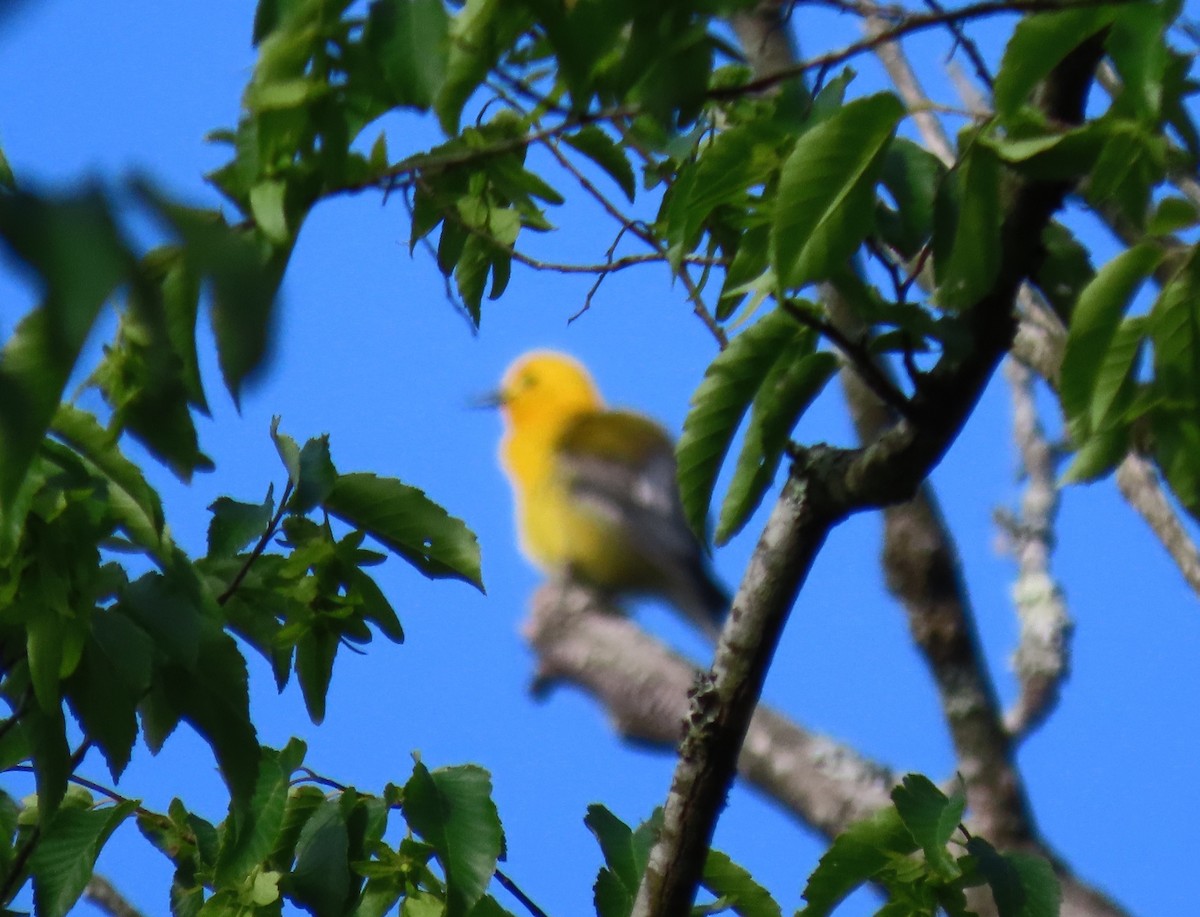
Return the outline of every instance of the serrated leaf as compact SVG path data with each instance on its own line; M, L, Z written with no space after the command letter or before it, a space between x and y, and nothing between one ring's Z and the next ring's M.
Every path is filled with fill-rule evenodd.
M747 870L732 861L727 855L716 850L710 850L706 859L702 884L711 892L730 910L742 917L781 917L781 908L765 888L756 882Z
M43 822L43 831L30 859L37 913L46 917L65 917L86 887L99 852L108 837L138 806L137 800L128 800L113 806L93 809L63 808L49 822Z
M595 126L586 126L573 133L565 134L562 138L563 142L580 152L605 172L618 186L630 202L634 200L636 192L636 179L631 165L627 156L620 147L606 132Z
M138 731L136 708L151 680L153 643L145 632L117 609L109 609L91 615L91 632L79 665L65 686L67 700L86 733L101 749L114 780L118 780L129 761Z
M292 739L284 750L263 749L254 792L250 803L243 812L232 812L225 823L216 864L216 882L221 885L238 885L261 864L275 848L283 825L291 775L303 762L305 743Z
M857 888L873 879L898 856L907 856L919 848L895 809L888 807L869 818L854 824L838 835L809 878L803 896L807 903L796 917L826 917L846 897Z
M1034 89L1068 53L1109 24L1116 14L1113 9L1100 5L1055 12L1030 14L1021 18L1014 30L1005 49L993 90L993 99L997 113L1002 117L1010 117L1021 107Z
M487 771L474 765L440 768L431 772L418 761L411 777L405 786L402 809L411 829L432 846L446 876L446 917L465 917L484 894L504 849L504 837L496 807L491 798L491 778Z
M213 515L207 528L208 557L233 557L265 533L270 523L274 510L273 485L262 504L251 504L239 502L227 497L220 497L207 508Z
M946 845L961 823L965 806L965 798L960 794L948 797L923 775L909 774L904 777L901 785L893 789L891 796L896 809L907 828L924 852L926 863L942 880L951 881L961 875L961 870Z
M722 545L739 532L760 504L764 494L773 482L791 431L837 369L838 358L830 352L809 352L815 342L812 335L797 335L794 346L780 354L754 398L744 440L727 493L722 505L714 537L715 544Z
M1060 395L1065 413L1070 421L1083 416L1089 408L1103 361L1125 311L1129 306L1137 289L1158 264L1162 256L1160 250L1151 245L1138 245L1120 254L1099 270L1093 280L1084 288L1072 313L1060 380Z
M778 356L787 349L802 331L801 326L782 310L773 310L732 340L727 348L713 360L691 399L691 404L676 451L681 499L689 523L695 532L704 532L709 508L719 471L739 424Z
M421 491L392 478L386 478L367 473L352 473L339 476L324 502L324 508L334 516L367 533L431 578L451 577L463 580L483 591L478 540L464 522L450 515Z
M347 906L352 887L349 859L349 834L345 817L336 800L329 800L319 807L306 822L300 834L296 847L296 863L283 882L283 886L288 895L317 917L322 917L342 914Z
M773 264L783 286L795 289L836 273L859 245L872 228L876 186L887 148L905 109L901 102L888 92L853 101L827 120L802 135L782 166L775 202L770 241Z

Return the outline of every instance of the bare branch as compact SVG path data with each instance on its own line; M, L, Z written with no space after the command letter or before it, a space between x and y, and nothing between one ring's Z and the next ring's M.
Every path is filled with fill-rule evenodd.
M83 897L111 917L142 917L142 913L117 890L107 878L97 873L93 873L84 890Z
M1118 466L1116 478L1120 491L1149 526L1175 562L1188 585L1200 595L1200 553L1163 492L1156 470L1147 459L1131 452Z
M916 422L901 420L861 451L814 447L793 467L756 548L719 641L711 673L693 694L688 726L665 809L663 829L651 855L633 912L640 917L674 917L690 910L713 829L734 774L736 759L789 610L829 530L848 514L910 499L958 434L1015 335L1014 301L1021 284L1037 266L1041 233L1066 196L1064 183L1017 181L1006 196L999 246L999 270L992 288L963 314L970 345L960 354L944 354L912 398ZM1102 52L1102 37L1088 39L1064 57L1047 78L1039 99L1046 115L1068 123L1080 123L1086 94ZM1033 844L1035 832L1018 785L991 838L1002 847Z
M1017 648L1013 661L1020 686L1019 697L1006 717L1006 726L1015 737L1025 736L1042 723L1057 703L1062 682L1069 672L1069 641L1072 625L1061 590L1050 573L1050 558L1053 548L1053 528L1059 502L1054 451L1044 436L1033 397L1031 371L1011 358L1003 368L1012 394L1014 434L1026 482L1019 517L1000 520L1019 570L1012 590L1020 628Z
M702 674L700 669L650 636L594 592L576 584L551 581L536 592L521 632L537 655L536 690L541 694L562 681L580 687L604 706L616 731L628 741L674 753L680 739L690 693ZM737 766L743 778L791 811L800 821L829 837L888 803L895 778L886 768L864 759L847 746L798 726L780 714L759 705L752 718Z

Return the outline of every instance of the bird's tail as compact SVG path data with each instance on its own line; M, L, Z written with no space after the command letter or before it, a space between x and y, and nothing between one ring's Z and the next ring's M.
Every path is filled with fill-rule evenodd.
M731 596L700 557L695 564L680 580L671 597L674 605L707 636L715 642L720 633L731 604Z

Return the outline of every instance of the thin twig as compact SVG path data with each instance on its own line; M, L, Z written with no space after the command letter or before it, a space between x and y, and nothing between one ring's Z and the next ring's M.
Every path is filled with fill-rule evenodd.
M494 876L501 885L528 910L533 917L549 917L546 913L529 898L520 887L501 870L497 868L494 872Z
M881 369L866 346L851 340L834 325L810 314L789 300L782 300L781 305L785 312L801 324L812 329L830 341L853 367L871 391L898 414L910 420L914 419L912 404Z
M967 36L959 21L952 21L947 23L947 27L954 37L956 45L962 48L970 61L978 79L991 90L994 86L994 79L975 42ZM947 13L945 7L937 0L924 0L925 4L936 13Z
M293 489L293 483L289 480L285 487L276 511L262 535L228 586L216 599L217 603L222 606L234 595L249 571L254 562L260 557L275 534L286 510L287 504Z

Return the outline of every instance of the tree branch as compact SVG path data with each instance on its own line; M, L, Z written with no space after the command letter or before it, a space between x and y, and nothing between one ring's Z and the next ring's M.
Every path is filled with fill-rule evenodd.
M1053 548L1053 527L1059 502L1054 451L1046 440L1037 415L1032 388L1032 372L1011 358L1004 366L1012 393L1014 433L1026 482L1019 517L1008 520L1006 534L1019 571L1012 590L1021 632L1013 662L1020 685L1020 695L1005 720L1012 735L1022 737L1041 724L1057 704L1061 685L1068 673L1068 649L1072 625L1061 590L1050 572L1050 558Z
M688 695L702 675L700 669L659 642L591 590L574 583L549 582L536 591L521 632L538 657L534 691L542 695L560 682L578 686L603 706L618 733L628 741L666 752L675 752L688 706ZM882 765L866 760L849 747L805 729L780 714L760 705L753 715L738 761L738 771L746 781L791 811L802 822L828 838L887 804L896 778Z
M737 756L788 612L829 530L847 514L909 500L955 439L1016 333L1013 304L1021 282L1035 271L1039 258L1041 233L1066 196L1066 184L1015 180L1006 199L999 243L1001 264L994 285L963 317L972 345L961 355L944 354L912 398L916 422L901 419L871 445L858 451L815 447L794 465L750 562L720 640L710 675L692 695L688 726L665 810L663 831L654 849L633 910L638 917L684 915L690 910L712 832L734 774ZM1045 115L1066 123L1080 123L1086 94L1104 46L1102 36L1091 38L1067 55L1050 74L1038 98ZM1009 802L992 835L1000 846L1024 846L1034 842L1034 828L1019 786L1008 787Z
M111 917L142 917L142 913L117 890L107 878L94 872L84 889L83 897Z

